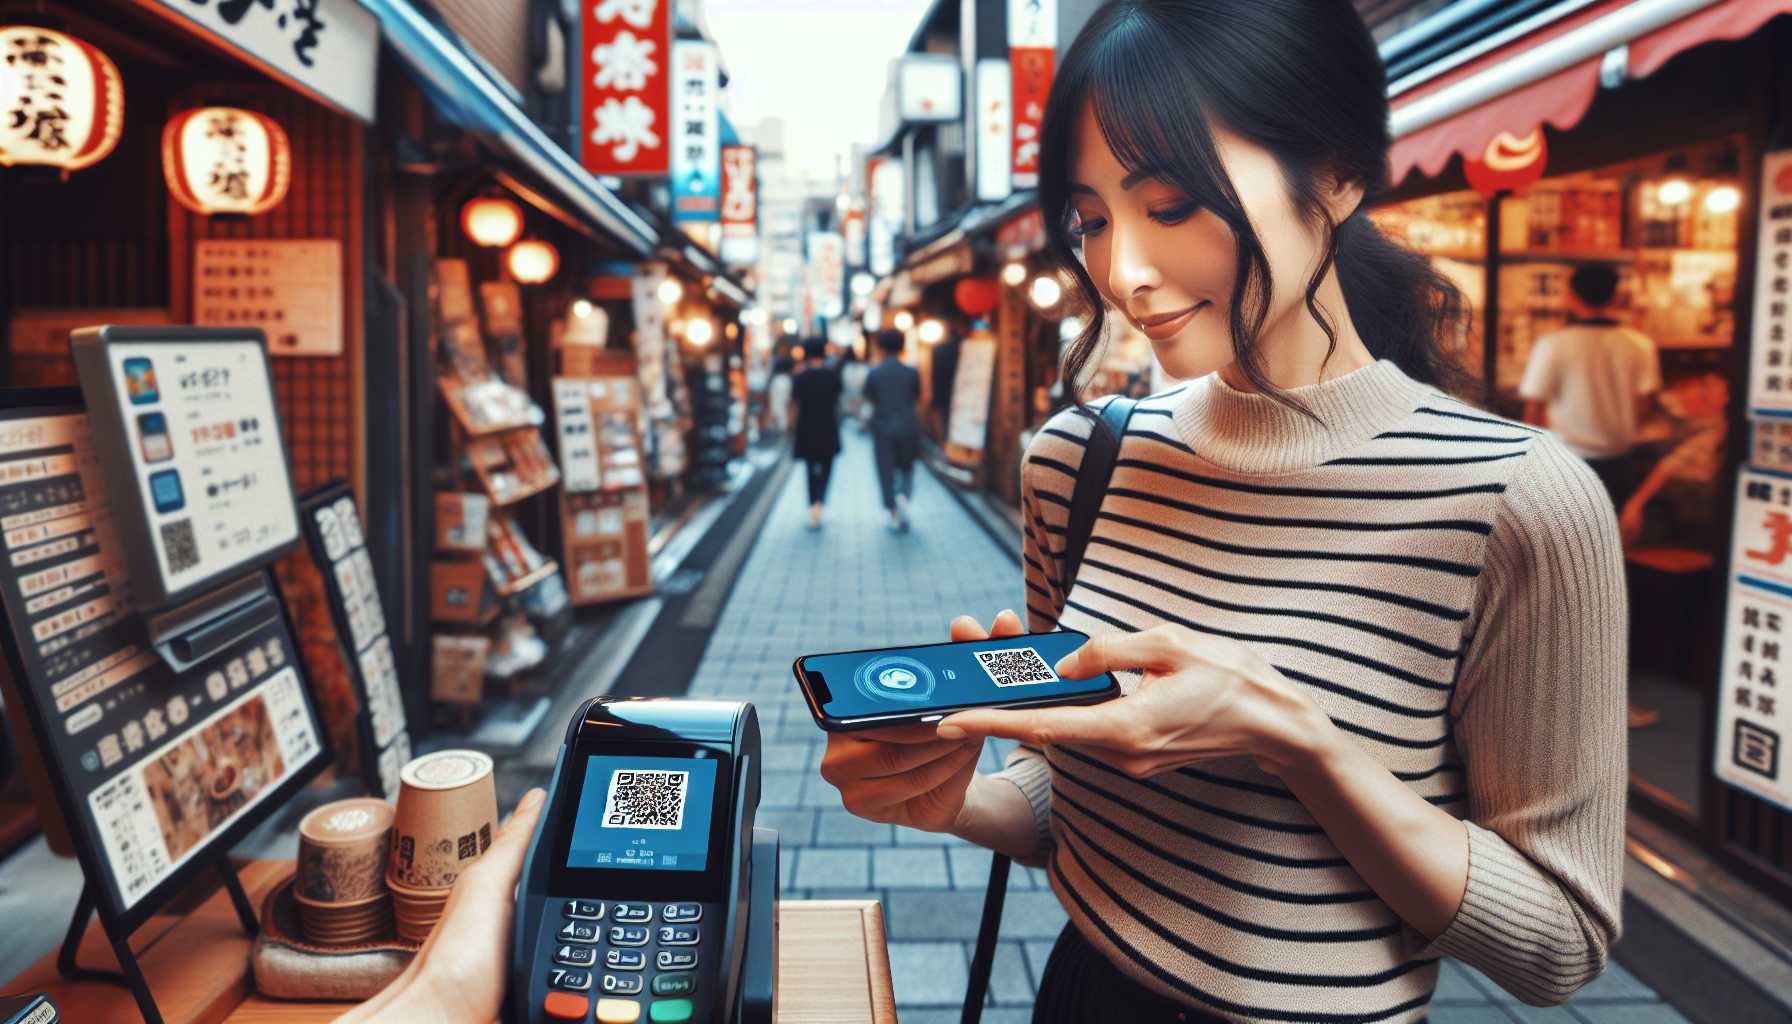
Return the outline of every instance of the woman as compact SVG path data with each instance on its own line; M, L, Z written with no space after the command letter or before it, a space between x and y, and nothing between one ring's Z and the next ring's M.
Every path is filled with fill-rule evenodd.
M1133 417L1083 564L1067 594L1058 579L1070 497L1091 419L1080 409L1058 414L1031 444L1022 470L1029 627L1076 629L1096 638L1057 667L1067 677L1120 672L1124 696L1097 707L963 711L932 727L831 735L821 771L858 816L953 834L1044 867L1070 919L1044 970L1033 1020L1417 1021L1424 1018L1444 954L1471 964L1529 1004L1557 1004L1599 973L1618 934L1625 788L1623 579L1614 512L1596 477L1553 437L1452 400L1441 343L1463 316L1460 296L1422 260L1379 235L1363 203L1388 183L1385 80L1371 36L1346 0L1119 0L1100 8L1066 53L1044 117L1040 200L1054 251L1095 313L1066 358L1065 380L1079 380L1113 315L1145 332L1166 372L1190 383L1142 402ZM990 735L1022 741L1001 773L977 775L978 751ZM953 639L982 639L978 623L960 616ZM1022 623L1004 611L989 633L1017 635Z
M810 506L808 524L811 530L819 528L833 460L840 450L839 413L841 386L839 373L826 360L826 342L819 338L805 340L802 350L805 359L798 366L791 388L791 418L794 423L794 454L805 463Z

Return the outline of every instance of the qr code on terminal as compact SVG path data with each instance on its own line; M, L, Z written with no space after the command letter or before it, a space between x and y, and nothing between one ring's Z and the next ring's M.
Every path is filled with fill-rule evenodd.
M685 771L631 770L616 772L611 779L602 821L605 827L677 830L682 827L689 777Z
M183 572L194 567L199 563L200 557L194 529L191 518L161 524L161 535L169 572L173 574Z
M975 652L976 658L993 683L999 687L1056 682L1060 679L1051 667L1034 648L1015 648L1014 649L979 651Z

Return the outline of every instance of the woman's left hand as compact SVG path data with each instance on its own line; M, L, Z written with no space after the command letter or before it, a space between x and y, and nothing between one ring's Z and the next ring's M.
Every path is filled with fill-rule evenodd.
M1307 694L1244 644L1170 624L1139 632L1103 634L1058 662L1058 676L1081 680L1106 672L1143 670L1142 682L1133 693L1095 705L1016 709L979 708L950 715L937 728L943 740L973 735L1006 737L1037 745L1058 744L1082 747L1138 779L1203 760L1250 755L1266 771L1276 775L1301 762L1335 726Z

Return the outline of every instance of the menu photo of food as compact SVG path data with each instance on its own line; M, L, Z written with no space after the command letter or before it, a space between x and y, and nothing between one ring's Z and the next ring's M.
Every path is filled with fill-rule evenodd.
M143 767L144 779L168 854L176 859L191 849L286 771L264 700L252 700L241 704Z

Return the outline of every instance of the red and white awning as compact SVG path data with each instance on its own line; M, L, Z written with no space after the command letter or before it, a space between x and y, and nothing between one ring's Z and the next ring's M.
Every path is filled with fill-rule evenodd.
M1675 55L1706 42L1745 38L1778 14L1792 14L1792 0L1600 0L1495 45L1452 68L1401 89L1394 97L1391 121L1395 142L1390 157L1392 183L1398 183L1415 168L1429 176L1443 172L1453 154L1477 160L1501 132L1522 139L1545 124L1564 131L1584 117L1600 86L1602 64L1633 79L1651 75Z

